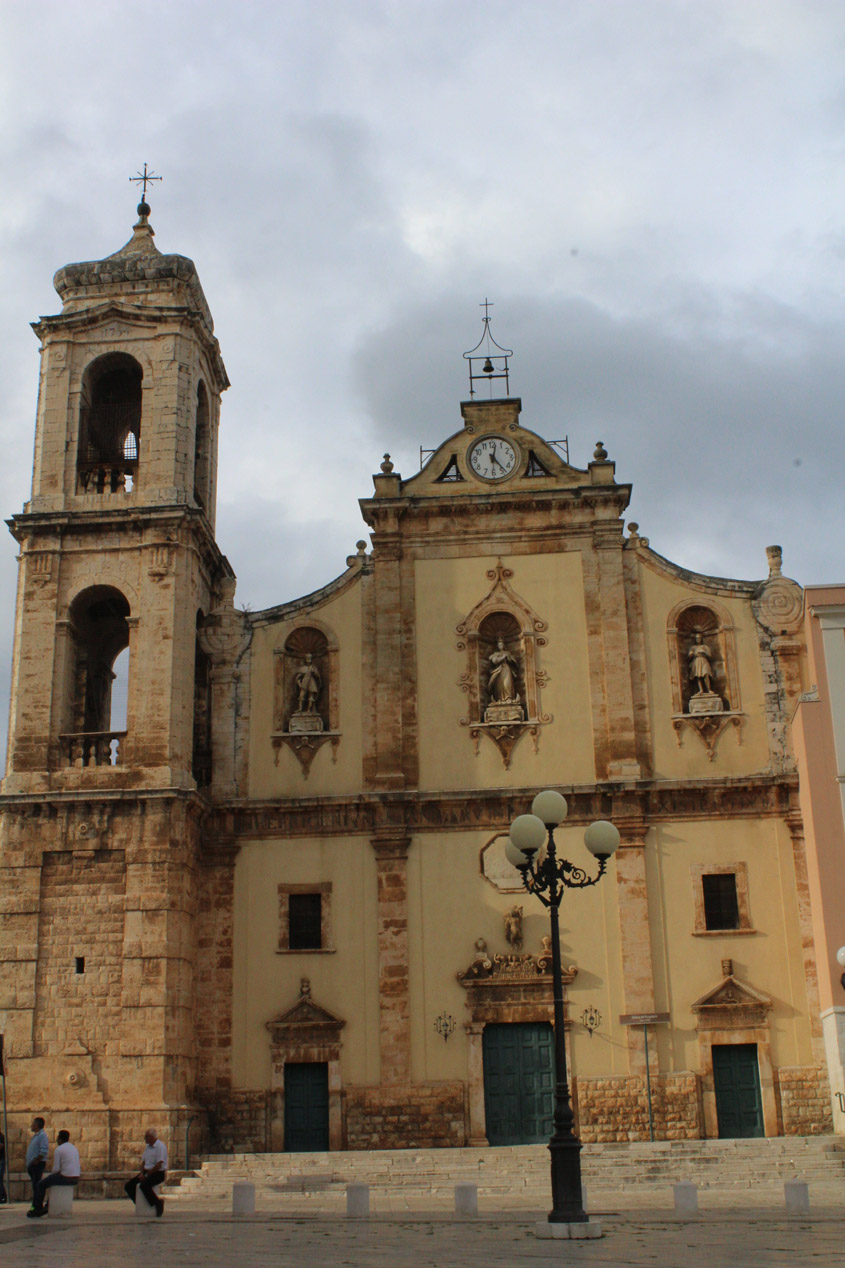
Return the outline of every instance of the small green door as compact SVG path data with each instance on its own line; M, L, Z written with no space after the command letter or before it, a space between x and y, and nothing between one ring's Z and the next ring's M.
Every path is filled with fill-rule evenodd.
M717 1115L720 1138L744 1138L764 1136L760 1079L756 1044L738 1044L734 1045L713 1045L712 1052Z
M554 1047L553 1028L547 1023L488 1024L483 1031L483 1051L485 1106L487 1137L490 1145L508 1145L545 1142L551 1137L554 1102Z
M327 1151L329 1146L328 1083L328 1065L324 1063L286 1063L284 1070L285 1095L284 1112L284 1149L289 1152L308 1152Z

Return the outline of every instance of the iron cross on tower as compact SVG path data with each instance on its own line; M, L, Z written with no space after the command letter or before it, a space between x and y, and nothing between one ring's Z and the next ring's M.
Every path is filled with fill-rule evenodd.
M151 169L149 170L146 162L144 163L143 172L139 171L137 175L129 178L130 183L135 183L142 186L142 202L146 204L146 193L148 184L157 181L162 181L162 177L154 174Z

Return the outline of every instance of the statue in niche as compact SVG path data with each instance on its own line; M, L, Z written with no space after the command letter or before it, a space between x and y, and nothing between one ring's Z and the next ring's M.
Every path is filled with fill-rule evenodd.
M488 689L491 702L503 704L519 703L519 696L517 691L515 671L518 667L516 658L507 650L503 637L500 635L497 640L497 650L487 659L491 669L488 681Z
M317 710L317 704L322 686L322 675L310 652L306 652L301 663L293 673L293 684L296 707L289 720L289 732L321 732L323 728L323 721Z
M706 713L721 712L724 707L722 699L713 689L714 674L712 662L712 652L710 646L704 642L701 631L696 631L687 654L689 665L689 679L696 689L690 696L689 705L689 713Z
M522 929L523 909L522 905L515 905L504 913L505 934L507 942L514 952L521 951L523 944L523 933Z
M305 653L304 662L295 672L294 679L297 696L297 713L315 713L317 701L322 683L322 679L318 668L313 662L311 653Z

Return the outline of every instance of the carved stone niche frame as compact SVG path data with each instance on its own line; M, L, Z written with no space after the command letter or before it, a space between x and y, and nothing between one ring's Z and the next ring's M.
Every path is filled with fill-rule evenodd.
M309 618L297 622L289 628L283 645L274 649L274 684L272 744L277 767L282 746L288 746L299 761L303 775L307 779L315 755L325 743L332 745L332 761L336 762L337 750L341 737L339 722L338 640L332 630L320 621ZM308 656L319 674L320 686L311 709L298 710L296 674L306 662Z
M771 998L734 976L732 959L724 959L722 963L723 980L691 1005L692 1012L696 1014L705 1134L707 1138L719 1137L712 1050L714 1045L755 1044L757 1048L764 1130L766 1137L778 1135L778 1114L772 1062L770 1015L773 1007Z
M536 956L529 953L489 953L483 937L475 942L475 957L469 967L455 975L467 994L465 1030L467 1034L469 1131L468 1145L480 1146L487 1145L484 1099L483 1032L486 1024L546 1022L553 1024L554 1014L550 935L542 938L542 951ZM578 969L573 965L562 969L564 989L564 1028L567 1035L572 1023L567 1015L568 1003L566 988L577 977Z
M672 721L678 747L682 746L685 731L692 730L704 745L709 761L713 760L719 737L729 727L735 727L738 745L742 743L741 728L743 716L741 705L734 628L728 613L708 596L705 603L692 598L680 602L670 612L667 623L668 649L673 709ZM691 650L699 635L712 671L710 690L698 690L690 676Z
M329 1148L336 1151L342 1147L341 1073L340 1068L341 1032L347 1023L312 1000L309 980L303 977L300 987L300 996L294 1005L265 1024L271 1035L271 1094L270 1098L269 1147L274 1153L284 1150L284 1069L286 1063L326 1063L328 1068L329 1118Z
M492 584L487 594L456 628L458 650L467 652L466 668L458 683L468 697L468 710L460 725L468 728L478 755L481 735L487 735L500 751L505 768L509 768L514 747L526 731L532 736L534 752L538 752L540 727L551 722L552 716L542 711L539 694L549 680L546 671L538 667L537 649L546 645L547 625L509 585L513 572L499 558L494 569L487 570L486 575ZM495 701L491 687L490 657L498 650L505 650L514 683L513 698L506 701Z

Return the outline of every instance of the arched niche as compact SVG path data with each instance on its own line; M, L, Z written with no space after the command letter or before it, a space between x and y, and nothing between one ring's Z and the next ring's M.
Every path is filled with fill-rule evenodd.
M77 462L78 490L83 493L111 493L131 490L136 479L140 455L143 371L137 360L126 353L112 352L99 357L87 367L82 377Z
M695 598L684 600L672 608L667 621L668 653L673 705L673 724L679 746L683 741L684 731L691 728L698 734L705 746L709 760L713 760L717 739L729 724L734 726L739 741L742 714L734 628L728 613L709 597L705 603Z
M537 750L540 725L551 721L551 716L541 711L540 692L547 682L547 674L538 664L538 649L545 646L547 625L511 587L508 581L514 573L500 561L486 573L492 584L488 592L457 627L458 649L467 652L466 670L460 677L460 687L468 695L468 712L460 723L469 728L477 753L481 735L486 734L499 748L505 766L509 767L513 748L525 730L531 734Z
M321 622L311 619L297 624L287 632L283 645L275 649L274 662L273 744L277 765L282 744L288 745L297 757L306 779L315 754L327 739L332 743L333 761L340 738L339 721L338 643L332 630Z

